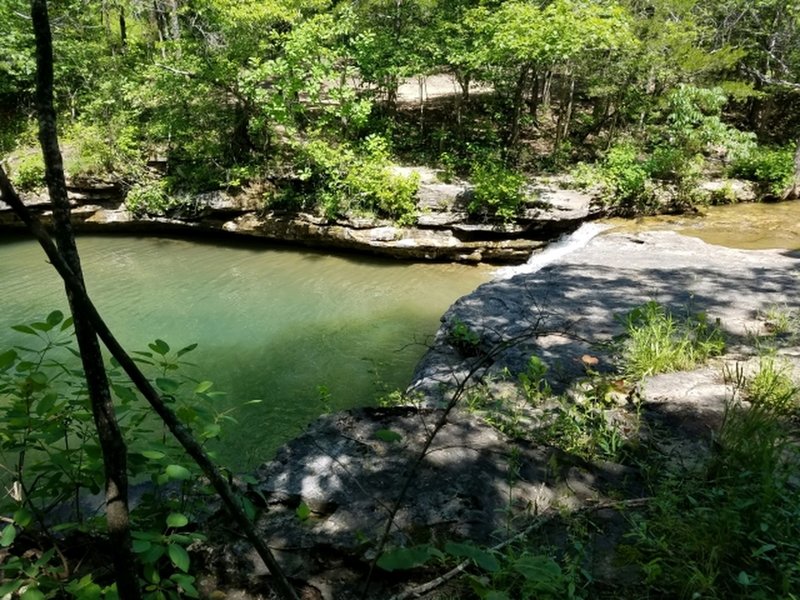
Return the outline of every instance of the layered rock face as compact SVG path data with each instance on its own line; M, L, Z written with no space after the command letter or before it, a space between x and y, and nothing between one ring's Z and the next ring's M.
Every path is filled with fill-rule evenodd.
M574 229L583 221L601 216L602 212L594 202L591 194L562 189L554 183L533 184L529 190L530 203L517 219L507 223L494 220L475 220L466 211L471 192L468 184L446 184L437 181L435 173L425 169L414 169L420 176L417 216L413 225L402 227L388 220L359 216L329 219L307 212L268 209L263 203L263 190L252 188L235 193L216 191L195 195L160 217L132 214L126 207L122 190L118 185L106 183L71 185L70 191L76 228L85 231L103 231L158 232L181 231L242 235L271 241L355 251L404 259L465 262L523 263L531 253L562 233ZM50 215L47 195L22 195L27 205L47 219ZM20 223L5 205L0 202L0 228L22 227Z

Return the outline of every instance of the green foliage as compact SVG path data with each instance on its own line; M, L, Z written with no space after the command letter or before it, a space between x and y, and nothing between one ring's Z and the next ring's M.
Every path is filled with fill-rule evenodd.
M525 195L523 191L524 177L518 173L505 167L498 161L489 159L473 166L470 177L474 186L472 198L467 208L471 215L486 215L498 217L505 221L513 220L519 211L525 199Z
M19 189L23 191L30 191L42 188L45 184L45 172L44 163L40 152L36 151L27 153L20 157L11 174L14 185Z
M794 174L794 148L788 146L781 148L772 148L758 147L754 148L747 154L737 158L731 163L729 172L733 176L755 181L763 184L771 194L778 196L791 184Z
M139 217L146 216L162 216L166 214L169 209L175 206L175 201L168 194L166 190L168 184L163 180L145 182L134 185L127 193L125 200L126 207L130 212Z
M632 537L633 556L639 561L645 576L644 584L650 592L671 597L736 598L792 598L800 583L800 510L794 477L800 464L800 452L782 420L783 403L775 403L772 388L765 390L755 379L764 379L764 372L773 370L771 366L763 365L753 381L737 383L746 386L751 402L748 407L735 398L729 402L714 454L708 464L694 473L666 477L659 485L647 515L635 516Z
M791 371L789 364L780 362L772 352L767 352L760 357L758 370L747 382L744 388L745 394L754 405L762 407L779 414L792 414L798 407L797 403L800 396L800 390L790 376Z
M405 176L394 171L386 141L378 136L369 136L357 152L347 147L336 147L322 140L315 140L302 145L300 158L302 167L301 178L310 184L310 193L314 195L327 217L333 218L353 212L371 214L392 218L405 225L414 221L416 206L416 193L419 182L418 175Z
M610 149L601 164L599 174L607 190L606 197L608 202L622 212L648 212L653 203L653 194L648 171L642 160L639 149L628 141L617 144Z
M482 574L469 576L468 581L473 591L479 598L487 600L511 600L515 598L539 598L546 600L584 598L581 590L586 580L579 566L582 545L579 543L573 548L574 552L565 553L559 558L552 549L529 547L522 543L507 547L501 552L494 552L488 555L492 559L490 563L475 561L477 566L482 570Z
M633 423L627 412L613 406L608 397L609 384L596 374L585 382L582 398L561 397L552 412L550 420L544 428L535 434L542 441L556 446L569 453L591 460L620 460L630 439L638 433L638 415L633 417Z
M479 353L480 335L467 324L457 318L449 325L447 336L448 342L460 353L464 356L475 356Z
M672 371L691 369L712 357L721 354L725 346L723 338L718 326L709 324L704 313L689 314L682 318L677 318L655 301L650 301L630 311L624 320L625 332L621 339L622 367L626 376L635 379L640 379L648 375Z
M52 547L53 534L68 535L80 531L90 536L104 529L86 496L102 492L104 480L102 460L83 374L77 364L71 321L55 310L44 319L12 327L25 341L0 355L0 416L5 424L0 437L4 487L13 491L0 499L0 513L14 517L0 534L0 545L10 552L3 565L4 579L46 594L70 594L80 598L114 597L113 588L103 586L107 583L79 569L66 578L61 560ZM142 564L143 593L147 599L197 597L187 546L201 537L191 531L192 515L200 515L205 504L197 482L201 474L138 395L113 359L107 371L116 403L119 422L129 443L128 476L137 481L148 475L153 485L132 514L134 549ZM196 382L178 374L196 343L174 351L164 340L157 340L136 354L136 360L154 372L154 381L181 420L203 444L219 438L222 424L232 418L213 409L216 393L211 382ZM41 551L23 552L32 544ZM22 537L26 542L18 548L14 543Z
M526 371L519 374L519 381L526 399L534 405L550 397L552 393L552 389L546 378L548 367L538 356L532 355L529 359Z
M111 175L118 178L141 178L144 165L140 155L140 145L137 128L121 117L102 126L80 122L72 123L63 137L65 171L72 178L80 178Z

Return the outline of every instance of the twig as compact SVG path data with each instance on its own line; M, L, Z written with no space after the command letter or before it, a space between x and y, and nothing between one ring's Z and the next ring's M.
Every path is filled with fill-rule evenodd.
M397 514L405 499L411 484L420 465L427 455L430 448L438 433L446 424L450 414L454 409L465 392L469 383L476 374L493 363L495 358L508 348L531 336L537 337L545 334L536 329L542 324L541 315L532 325L530 330L497 344L487 353L476 358L472 363L465 377L460 381L456 378L457 385L454 394L445 407L414 461L409 468L403 485L393 506L382 535L376 548L375 557L371 562L367 577L363 586L362 598L366 598L375 568L383 550L387 543Z
M436 578L393 596L388 600L407 600L411 598L418 598L423 594L433 590L456 577L466 570L472 563L471 558L463 561L451 570ZM555 510L536 516L530 524L512 537L490 548L488 552L496 552L526 537L535 529L559 515ZM637 507L647 504L652 498L647 497L625 500L604 502L581 508L578 512L591 512L607 508L624 507Z
M187 71L178 69L161 63L156 62L155 65L156 66L172 73L190 78L194 78L197 77L197 74L192 72Z

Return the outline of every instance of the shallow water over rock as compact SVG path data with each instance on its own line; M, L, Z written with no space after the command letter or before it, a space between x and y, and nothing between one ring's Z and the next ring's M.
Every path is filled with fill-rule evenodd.
M673 230L685 235L699 238L710 244L742 249L782 249L795 250L800 249L800 201L777 203L756 203L709 207L702 209L700 213L695 215L665 215L653 217L645 217L634 220L620 219L612 219L608 221L613 227L608 232L636 232L658 230Z

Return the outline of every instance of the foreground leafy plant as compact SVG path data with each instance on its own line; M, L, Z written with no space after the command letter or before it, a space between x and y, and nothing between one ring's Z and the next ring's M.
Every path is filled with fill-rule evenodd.
M36 598L55 593L97 598L114 593L112 587L103 587L103 577L85 568L73 572L72 557L61 551L59 539L79 532L92 538L103 530L95 515L98 508L88 496L99 492L103 482L103 467L92 427L92 417L82 372L76 366L77 351L73 348L72 323L56 310L42 320L13 327L26 337L26 342L0 354L0 416L6 425L0 437L4 486L13 491L0 499L0 513L14 516L0 534L0 545L8 554L2 568L0 590L7 594L24 588L25 597ZM131 440L129 467L131 477L140 480L150 474L152 485L131 517L136 531L134 548L143 564L143 586L146 598L196 597L186 546L198 536L185 529L198 511L198 470L174 444L122 377L114 360L108 372L119 403L120 422ZM139 361L159 370L156 383L170 397L184 423L196 431L202 441L219 437L222 422L231 416L213 410L214 393L210 382L194 382L175 373L188 363L182 358L196 347L196 343L172 353L167 343L156 339L147 350L139 352ZM22 550L26 548L42 549L31 554Z

